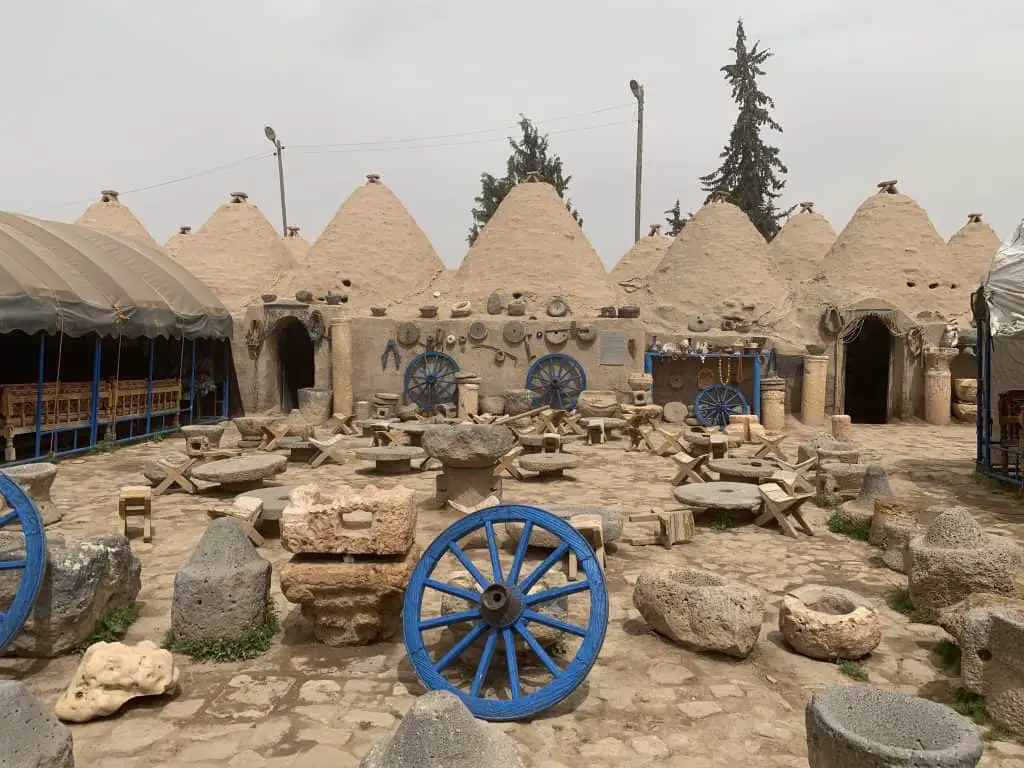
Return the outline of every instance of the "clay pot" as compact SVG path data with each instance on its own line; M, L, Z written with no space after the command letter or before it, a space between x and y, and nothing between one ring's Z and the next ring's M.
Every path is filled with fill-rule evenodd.
M653 375L645 373L633 373L628 376L627 381L628 385L632 391L648 391L653 385Z

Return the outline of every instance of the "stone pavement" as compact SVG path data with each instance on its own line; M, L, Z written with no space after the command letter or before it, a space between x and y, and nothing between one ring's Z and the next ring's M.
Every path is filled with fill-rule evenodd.
M777 627L779 602L786 589L813 582L847 587L877 601L883 626L882 644L864 664L873 684L947 700L958 680L942 667L932 646L947 635L937 627L913 624L884 605L884 594L907 583L905 577L881 567L868 545L830 534L825 527L826 512L809 505L804 508L817 536L795 540L743 523L725 530L700 521L694 541L671 548L610 545L608 557L610 620L602 655L584 684L568 699L531 722L501 725L520 747L525 764L536 768L678 766L690 768L793 768L806 766L803 704L821 685L852 682L833 664L812 661L784 649ZM271 591L284 627L268 654L236 665L197 664L181 656L181 691L174 699L140 699L109 719L71 726L78 766L300 768L352 768L393 726L422 690L398 640L363 648L332 648L314 643L310 627L282 596L275 571ZM632 586L642 570L659 564L697 566L769 591L769 607L759 644L745 662L698 655L664 641L649 630L631 603ZM937 502L969 505L985 528L1024 538L1017 496L973 480L974 430L963 426L939 428L912 424L897 426L854 426L854 439L865 449L860 460L886 466L895 494L914 490L932 494ZM672 504L669 483L676 470L670 459L623 451L626 441L613 440L604 445L570 447L583 460L572 476L552 484L503 481L506 503L609 505L635 512ZM180 439L171 439L63 462L51 495L66 517L51 529L75 538L118 532L117 487L136 482L147 459L180 447ZM209 522L204 497L173 493L153 499L154 542L131 541L143 564L141 614L125 641L161 640L170 623L170 601L175 571L185 562ZM414 489L421 509L416 542L425 547L456 515L433 507L434 471L395 477L374 476L352 460L343 466L328 463L316 470L293 464L274 482L404 486ZM49 661L0 659L0 678L17 677L50 709L74 674L78 658L67 657ZM983 768L1024 766L1024 745L988 741ZM260 551L278 567L289 558L274 537ZM366 438L344 438L348 452L367 443ZM234 445L239 435L230 426L221 444Z

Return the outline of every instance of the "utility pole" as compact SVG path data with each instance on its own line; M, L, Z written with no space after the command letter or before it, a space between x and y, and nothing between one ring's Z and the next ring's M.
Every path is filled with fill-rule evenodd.
M267 138L275 147L275 153L278 163L280 191L282 218L282 237L287 236L287 221L284 178L283 175L283 153L284 147L271 126L265 126L265 134Z
M637 144L636 159L636 178L634 232L634 242L638 242L641 236L641 209L642 187L642 163L643 141L644 107L644 88L635 80L631 80L629 86L638 104Z

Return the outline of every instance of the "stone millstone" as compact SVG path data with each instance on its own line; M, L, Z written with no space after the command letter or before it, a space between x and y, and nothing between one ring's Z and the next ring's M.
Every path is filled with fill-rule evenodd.
M519 458L519 466L528 471L537 472L542 475L553 474L558 474L567 469L573 469L579 465L579 457L565 453L541 453L524 455Z
M561 519L566 520L579 515L596 515L601 517L603 541L607 543L616 541L621 535L624 527L625 517L620 511L600 507L569 505L544 506L544 510ZM535 526L531 532L529 546L548 549L556 549L563 541L553 534ZM524 524L519 522L506 522L503 527L513 544L519 543Z
M802 655L821 660L855 660L865 657L877 647L881 640L881 627L876 611L865 598L848 590L827 586L808 585L789 592L783 598L779 618L779 628L789 646Z
M172 653L157 647L152 641L143 641L132 647L121 643L97 642L87 649L69 686L56 704L55 713L64 722L85 722L115 713L128 701L137 697L160 695L174 691L177 686L179 675Z
M326 493L314 485L296 487L281 518L281 544L286 551L302 554L404 555L414 543L417 514L413 490L401 487L379 490L372 485L359 489L345 485L337 487L332 493Z
M3 680L0 684L0 712L4 713L0 721L0 768L75 768L72 737L68 728L43 709L42 705L28 692L23 683Z
M448 691L432 691L418 698L403 718L392 735L374 747L360 764L360 768L485 768L523 768L523 764L512 740L495 726L477 721L458 697Z
M27 621L6 650L9 655L52 659L66 652L90 635L98 625L118 608L135 600L141 588L141 565L124 536L112 535L80 542L66 542L63 536L47 535L47 565L37 599ZM0 561L23 559L25 555L24 538L19 534L0 532ZM16 591L20 578L20 571L0 570L0 605L6 606Z
M175 575L171 614L171 628L176 641L199 642L235 636L262 627L266 619L269 601L271 565L260 556L238 524L228 516L213 521L208 527L188 562Z
M513 448L516 443L516 436L508 427L497 425L473 424L463 425L440 425L425 432L422 439L422 446L426 454L439 460L445 466L470 468L496 465L501 458Z
M766 597L760 590L739 583L728 583L713 573L693 568L658 568L641 573L633 591L633 603L644 619L655 631L673 641L696 650L716 652L739 658L747 658L758 641L766 606Z
M891 768L973 768L980 760L983 749L980 729L973 723L944 705L912 695L859 685L855 686L831 686L814 694L807 705L805 721L809 768L856 768L872 766Z
M664 420L669 423L680 424L684 423L689 415L689 411L687 407L684 403L674 401L665 404L663 412Z
M219 460L200 465L191 471L191 475L193 479L229 486L261 482L265 479L284 472L287 467L287 456L274 454L260 454Z
M399 632L405 590L420 555L418 548L414 547L402 557L363 559L349 563L307 555L297 555L280 568L281 589L286 599L301 606L302 613L312 624L316 641L333 646L365 645L389 639Z

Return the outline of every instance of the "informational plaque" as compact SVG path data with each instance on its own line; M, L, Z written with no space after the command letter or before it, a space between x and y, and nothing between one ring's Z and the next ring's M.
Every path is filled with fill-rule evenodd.
M600 365L625 366L627 358L627 342L626 333L619 331L605 331L600 333Z

